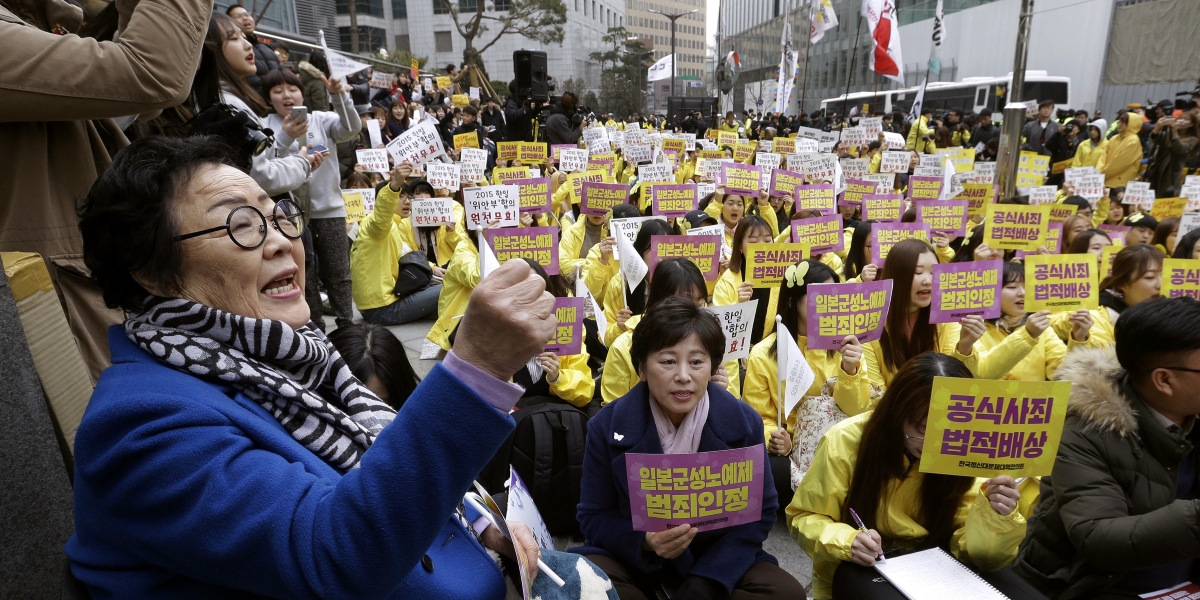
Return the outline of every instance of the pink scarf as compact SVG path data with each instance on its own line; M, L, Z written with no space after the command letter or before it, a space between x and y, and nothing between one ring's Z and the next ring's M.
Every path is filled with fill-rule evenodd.
M703 428L707 420L710 406L707 390L704 395L691 412L686 415L678 427L674 425L653 397L648 398L653 418L664 454L697 453Z

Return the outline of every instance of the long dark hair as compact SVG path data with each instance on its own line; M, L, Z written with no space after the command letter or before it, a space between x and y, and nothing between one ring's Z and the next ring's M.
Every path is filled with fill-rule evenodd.
M817 260L808 259L796 264L808 264L808 270L801 284L789 286L786 280L780 284L777 312L781 319L781 324L785 326L792 335L807 335L800 330L799 319L799 312L805 304L808 293L808 285L823 283L831 279L833 284L841 281L833 269ZM770 355L775 356L777 346L773 344L770 348Z
M910 336L905 336L912 299L912 282L920 256L926 253L934 254L933 248L922 239L907 239L893 245L879 274L878 280L892 279L892 301L880 341L884 366L892 370L898 369L915 356L921 353L938 350L937 327L929 323L930 307L920 308Z
M548 275L543 266L533 259L527 258L522 259L530 266L532 270L546 282L546 291L556 298L560 298L569 297L565 283L560 275Z
M868 526L885 529L882 520L888 516L886 491L890 481L906 479L920 461L914 461L905 468L905 423L919 423L927 417L934 378L938 376L964 378L973 378L972 373L960 360L944 354L927 352L917 356L903 366L885 392L864 426L860 440L853 474L842 510L842 521L852 524L848 509L853 508ZM948 548L955 526L955 518L963 497L974 484L974 478L925 473L921 484L919 506L917 511L918 521L929 532L921 546Z
M844 279L848 281L858 276L866 265L870 262L870 258L867 254L865 248L871 232L872 226L875 221L861 221L854 225L850 248L847 252L842 273Z
M378 379L388 394L386 402L398 411L420 382L409 361L403 345L387 328L367 323L340 326L328 334L329 339L353 373L364 385L374 377Z
M1194 229L1185 235L1177 239L1176 246L1172 254L1172 258L1180 258L1191 259L1193 254L1193 250L1197 242L1200 241L1200 229Z
M707 287L703 275L695 264L686 258L672 258L663 261L656 266L655 275L651 283L648 297L646 303L646 310L650 310L657 304L666 298L674 296L685 296L690 299L694 299L696 295L707 296Z
M221 102L220 95L222 83L233 94L243 101L257 116L262 117L268 114L269 106L258 92L236 73L224 58L223 47L228 37L235 33L240 35L240 28L231 17L219 12L211 14L201 54L201 62L193 80L193 94L198 110Z
M760 216L756 215L742 216L736 227L733 239L733 244L729 268L739 274L744 272L746 258L742 251L742 247L746 238L750 236L750 231L757 229L764 229L770 234L771 228L767 221Z
M1097 229L1088 229L1078 233L1069 245L1064 250L1061 254L1086 254L1094 236L1100 236L1109 239L1111 244L1111 238L1107 232Z
M965 242L961 243L954 257L951 262L955 263L962 262L971 262L975 260L974 253L978 246L982 244L984 233L986 228L981 224L972 230L971 234L967 237Z
M1114 257L1109 275L1100 282L1099 290L1113 290L1130 285L1140 279L1154 264L1161 270L1162 262L1165 257L1163 252L1156 247L1144 244L1123 247Z
M650 248L652 235L669 235L672 231L666 222L658 219L652 219L643 222L634 241L633 246L639 257L643 256ZM645 277L632 291L628 290L628 285L624 285L626 297L626 304L634 316L643 313L647 305L645 297L647 282Z

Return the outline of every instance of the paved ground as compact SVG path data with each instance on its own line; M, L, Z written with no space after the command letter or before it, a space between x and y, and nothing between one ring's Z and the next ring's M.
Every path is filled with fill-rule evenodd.
M780 566L797 578L803 585L808 586L811 580L812 562L789 535L784 521L780 519L776 523L764 545L765 550L775 556L779 562ZM420 359L421 350L428 332L432 326L433 321L422 321L389 328L401 341L404 345L411 363L418 376L423 377L431 370L436 361ZM328 325L332 328L332 320L328 319ZM355 319L361 319L356 310Z

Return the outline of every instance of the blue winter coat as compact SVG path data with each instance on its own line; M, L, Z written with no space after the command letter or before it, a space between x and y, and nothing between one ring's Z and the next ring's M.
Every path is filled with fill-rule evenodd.
M114 364L100 378L77 435L74 496L76 532L66 546L73 574L87 585L94 599L268 597L283 598L504 598L505 584L497 566L453 514L466 490L515 425L510 417L495 409L441 365L436 366L362 458L359 468L342 475L293 439L268 412L233 388L210 383L166 366L131 343L117 326L108 335ZM432 560L432 572L421 566L424 554ZM471 433L466 445L454 431Z
M761 562L778 563L762 546L776 519L778 501L769 466L764 468L762 514L760 521L696 534L687 551L678 558L667 561L643 549L645 533L632 529L625 453L663 453L649 405L648 386L642 381L621 398L604 407L589 421L578 517L585 540L584 545L570 550L577 553L606 555L642 572L654 572L665 567L673 568L679 576L696 575L717 581L730 591L753 565ZM763 443L761 417L751 408L711 382L708 387L710 411L702 432L698 451L705 452L748 447ZM768 465L765 446L762 464Z

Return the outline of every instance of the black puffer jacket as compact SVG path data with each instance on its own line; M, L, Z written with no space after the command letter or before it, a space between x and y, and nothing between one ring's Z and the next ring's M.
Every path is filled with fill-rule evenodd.
M1091 598L1118 583L1131 571L1200 559L1200 500L1176 500L1178 467L1193 445L1187 438L1171 433L1154 420L1143 402L1128 384L1112 347L1104 349L1080 349L1067 354L1056 377L1073 383L1062 441L1051 476L1041 480L1040 502L1028 524L1028 532L1014 564L1014 570L1049 597L1061 600Z
M271 70L280 69L281 64L273 49L267 44L263 42L253 35L249 35L248 40L252 44L255 61L256 73L245 77L246 82L255 90L260 89L262 77Z

